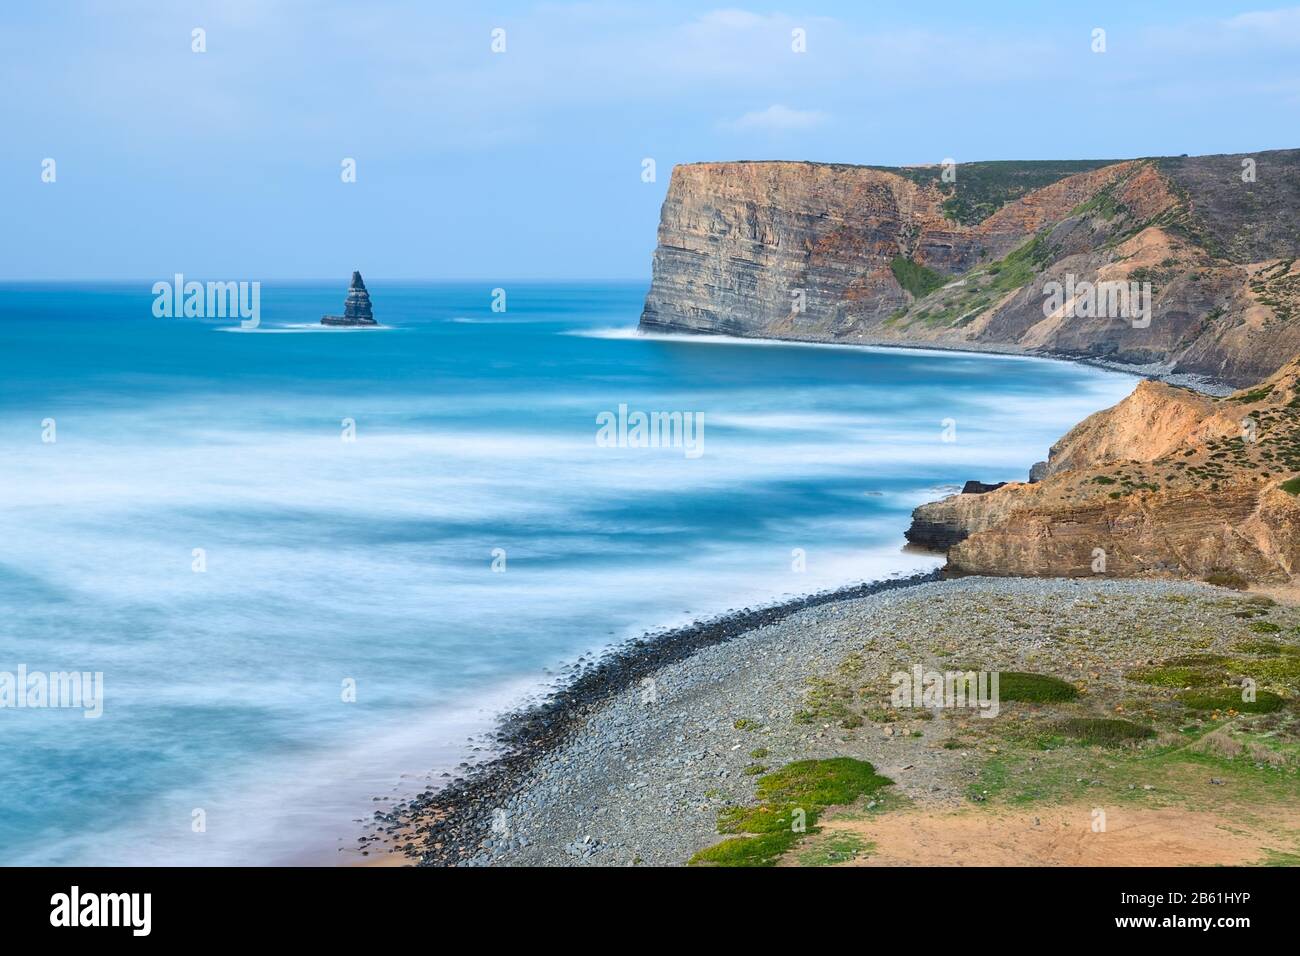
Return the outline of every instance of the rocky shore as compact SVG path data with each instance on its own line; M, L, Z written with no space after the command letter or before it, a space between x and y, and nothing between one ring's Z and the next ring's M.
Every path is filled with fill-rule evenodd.
M464 765L464 776L452 778L440 789L430 789L385 811L375 811L372 830L358 842L379 851L398 852L423 865L458 865L472 860L485 842L493 842L493 817L547 757L574 741L601 708L621 695L641 691L644 679L654 680L658 670L714 645L723 644L811 608L937 580L936 573L865 583L762 607L739 609L680 628L651 634L615 647L596 660L579 659L546 698L503 715L491 742L496 755L474 766Z
M389 848L423 865L679 865L718 841L718 813L753 801L758 776L796 761L847 757L868 762L893 783L886 794L855 808L868 819L906 804L908 814L938 819L997 799L1008 772L985 788L989 762L1018 753L1027 722L1131 716L1162 743L1197 726L1203 734L1223 729L1205 715L1179 710L1165 691L1133 683L1133 669L1179 655L1226 660L1259 636L1263 615L1274 632L1292 632L1300 614L1269 601L1190 582L964 578L957 580L892 581L733 615L624 647L585 669L547 702L505 719L500 735L502 755L465 779L376 816L376 849ZM890 707L887 674L915 666L1039 672L1082 689L1064 712L1008 703L999 721L955 713L901 712ZM1057 779L1092 802L1117 800L1130 812L1166 811L1169 804L1130 805L1218 786L1200 765L1192 764L1195 782L1165 783L1154 768L1139 771L1158 784L1106 777L1129 765L1109 756L1084 770L1089 751L1056 744L1062 757L1031 747L1025 780ZM1294 673L1273 663L1260 684L1293 695ZM1294 787L1296 767L1289 756L1258 768ZM1251 840L1287 845L1262 831ZM1294 745L1294 720L1281 733ZM825 836L805 840L814 850Z
M1294 701L1300 693L1300 615L1287 607L1285 624L1256 621L1274 602L1198 583L1155 578L1205 576L1244 588L1241 574L1209 573L1220 567L1252 567L1244 557L1261 554L1289 569L1291 546L1247 529L1255 499L1243 500L1240 525L1253 538L1215 530L1237 471L1257 497L1262 469L1252 454L1225 464L1220 443L1236 434L1239 414L1254 416L1267 443L1289 414L1299 372L1287 366L1263 389L1232 401L1148 380L1126 402L1088 418L1055 445L1031 484L966 482L962 493L916 510L911 543L949 552L949 581L933 575L867 584L762 608L748 608L672 631L651 634L571 667L551 695L504 716L494 737L482 744L492 757L388 810L377 810L360 852L418 865L681 865L719 841L719 816L745 806L768 771L800 761L854 760L891 780L891 790L854 811L872 817L901 799L913 809L901 828L940 827L1006 783L1000 769L990 791L978 788L993 755L1025 748L1022 723L899 713L890 708L883 675L915 666L1034 672L1079 688L1082 704L1014 716L1042 723L1022 771L1031 779L1043 772L1036 749L1068 722L1112 724L1111 714L1143 713L1134 733L1186 753L1180 774L1195 774L1203 761L1263 751L1263 740L1281 733L1287 749L1256 764L1300 786ZM1237 862L1271 846L1286 855L1298 849L1265 827L1228 846L1218 842L1217 795L1200 807L1124 807L1132 828L1200 828L1204 838L1182 847L1188 862ZM1182 659L1214 662L1185 680L1213 683L1228 710L1206 714L1172 698L1173 689L1133 697L1133 668ZM1178 454L1163 481L1189 481L1158 541L1139 540L1140 524L1108 518L1139 497L1150 505L1154 482L1135 479L1136 458L1164 463ZM1099 766L1069 755L1055 762L1122 802L1134 792L1135 759ZM1291 717L1247 717L1231 707L1239 680L1257 666L1270 675L1267 687ZM802 859L869 858L859 822L839 822L829 851L812 838ZM1003 862L1017 862L1059 845L1038 832L1008 835ZM1281 667L1233 655L1260 633L1285 634L1287 642L1250 652L1283 657ZM1194 571L1160 557L1184 529L1198 541ZM1039 535L1018 509L1037 502L1039 521L1055 517L1080 533ZM1024 532L979 564L971 548ZM907 846L894 846L880 858L896 862L946 862L909 858ZM1169 791L1194 794L1203 782L1167 778ZM1093 524L1081 521L1089 497L1106 496ZM1290 494L1270 492L1281 510L1292 508ZM1223 482L1199 496L1197 480ZM1143 862L1142 843L1133 843L1131 862ZM1289 812L1286 804L1267 808L1273 818ZM1291 528L1293 524L1269 520L1260 528ZM1095 563L1099 541L1110 563ZM1193 504L1214 512L1202 521Z

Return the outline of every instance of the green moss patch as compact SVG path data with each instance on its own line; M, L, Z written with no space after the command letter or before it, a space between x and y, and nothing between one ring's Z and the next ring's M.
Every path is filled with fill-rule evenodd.
M691 858L688 865L705 865L731 867L745 867L772 866L789 849L793 842L785 831L776 831L765 834L727 840L699 852Z
M1003 671L999 673L998 697L1000 702L1059 702L1073 700L1078 697L1079 691L1073 684L1056 677L1031 673Z
M1242 693L1240 689L1221 689L1223 690L1191 691L1177 695L1176 699L1191 710L1202 711L1236 711L1240 713L1267 713L1279 710L1284 706L1285 700L1278 695L1267 691L1257 691L1253 702L1242 701Z
M1154 737L1156 732L1151 728L1120 719L1108 718L1072 718L1061 722L1058 726L1059 731L1067 737L1082 743L1103 746L1118 746Z
M1201 666L1193 665L1178 665L1162 664L1131 669L1124 674L1128 680L1158 686L1179 688L1210 685L1222 682L1220 675Z
M760 804L749 807L730 807L719 813L718 832L748 834L730 839L701 851L691 858L690 865L740 866L771 866L807 833L815 832L818 817L827 807L851 803L861 796L892 784L890 780L877 774L871 764L851 758L798 761L759 779L756 792Z
M1277 656L1283 652L1283 645L1275 641L1260 639L1251 639L1238 642L1235 646L1236 650L1246 654L1265 656Z
M1234 670L1243 675L1254 679L1260 683L1271 683L1288 689L1293 692L1300 693L1300 656L1285 653L1273 658L1259 658L1239 662Z
M1181 655L1164 660L1163 664L1178 667L1195 667L1202 668L1226 664L1232 660L1226 655L1211 653L1193 653L1191 654Z
M1240 574L1228 571L1215 571L1206 576L1205 582L1211 585L1238 590L1246 590L1250 583Z

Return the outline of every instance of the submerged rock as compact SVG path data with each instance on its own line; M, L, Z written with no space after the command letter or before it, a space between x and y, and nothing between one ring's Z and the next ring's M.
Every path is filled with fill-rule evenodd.
M351 283L345 302L344 316L323 316L321 320L322 325L348 326L378 325L373 316L369 295L359 271L353 271Z

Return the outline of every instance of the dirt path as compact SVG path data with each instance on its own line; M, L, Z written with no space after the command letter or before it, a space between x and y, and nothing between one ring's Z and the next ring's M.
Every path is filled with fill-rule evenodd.
M1104 832L1093 832L1093 807L1084 803L1010 811L978 808L947 813L909 810L868 819L825 819L822 840L850 834L875 848L846 864L860 866L922 865L1065 866L1225 865L1260 863L1269 849L1293 853L1300 828L1300 810L1293 806L1253 807L1249 819L1229 813L1194 811L1178 808L1106 807Z

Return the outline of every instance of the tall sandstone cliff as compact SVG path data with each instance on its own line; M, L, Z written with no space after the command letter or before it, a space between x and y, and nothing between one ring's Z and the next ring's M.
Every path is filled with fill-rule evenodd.
M974 163L956 166L952 183L940 167L886 168L792 162L705 163L676 167L663 207L651 283L641 320L642 329L825 341L898 343L1031 352L1162 366L1167 371L1198 374L1239 385L1265 378L1300 347L1300 197L1300 149L1252 154L1116 161ZM1150 282L1151 322L1133 322L1131 316L1082 317L1082 309L1046 314L1046 282ZM1254 162L1254 182L1242 181L1243 159Z
M677 167L663 207L652 281L641 320L642 329L806 340L1004 350L1127 363L1249 387L1222 399L1148 380L1119 405L1089 417L1058 442L1028 481L960 494L917 508L908 539L947 552L949 573L1072 576L1102 574L1198 577L1229 581L1288 581L1300 568L1300 321L1300 149L1251 154L1110 161L976 163L958 166L954 182L939 167L885 168L792 162L712 163ZM1136 283L1152 293L1146 316L1056 306L1048 283Z

